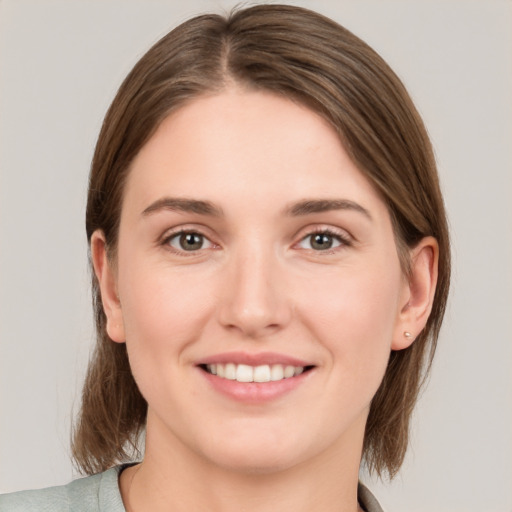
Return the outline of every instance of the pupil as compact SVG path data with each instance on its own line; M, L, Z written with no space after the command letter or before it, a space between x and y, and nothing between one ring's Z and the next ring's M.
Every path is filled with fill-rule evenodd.
M318 234L313 235L312 246L315 249L324 250L328 249L332 247L332 237L329 235L320 233Z
M202 236L194 233L185 233L180 236L180 244L183 249L188 251L200 249L202 245Z

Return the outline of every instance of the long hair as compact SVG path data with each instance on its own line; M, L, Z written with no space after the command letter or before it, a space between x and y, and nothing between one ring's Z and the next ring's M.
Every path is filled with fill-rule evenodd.
M124 185L133 159L166 117L177 108L199 96L221 91L232 82L254 89L269 91L304 104L330 122L354 162L380 193L389 210L403 272L407 275L409 249L426 236L434 236L439 244L438 282L431 314L425 328L409 348L391 353L385 376L371 404L364 439L363 456L370 470L394 476L402 464L408 443L410 417L423 381L432 361L448 295L450 271L450 255L448 229L432 148L423 123L402 83L378 54L352 33L328 18L304 8L280 5L260 5L235 11L228 16L204 15L190 19L166 35L143 56L124 81L106 115L92 160L86 218L88 241L95 230L103 230L109 257L115 260ZM131 458L145 427L147 404L138 389L131 373L125 345L112 342L108 336L98 283L92 271L92 288L97 334L97 340L83 389L81 410L73 434L73 455L79 468L89 475Z

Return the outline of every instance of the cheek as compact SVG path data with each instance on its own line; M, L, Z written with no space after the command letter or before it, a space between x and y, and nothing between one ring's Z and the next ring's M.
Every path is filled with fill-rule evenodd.
M146 352L154 352L156 357L162 351L178 351L189 342L194 340L202 329L208 312L212 306L213 293L207 289L208 280L199 281L197 276L191 276L177 269L170 268L160 262L154 264L137 260L120 265L119 286L127 344L134 348L140 345L140 350Z
M314 281L314 286L310 286L299 294L303 298L300 308L303 320L314 334L331 354L333 363L343 365L345 370L352 372L365 371L381 374L385 370L391 347L394 326L398 311L398 302L401 278L399 264L386 266L377 265L367 265L363 267L338 269Z
M183 378L181 363L185 357L187 347L199 339L211 308L211 294L196 279L187 279L171 269L135 261L120 267L119 292L121 297L127 349L133 375L142 394L148 403L160 410L167 410L179 407L180 400L193 400L192 390L179 385ZM180 396L162 390L180 389Z

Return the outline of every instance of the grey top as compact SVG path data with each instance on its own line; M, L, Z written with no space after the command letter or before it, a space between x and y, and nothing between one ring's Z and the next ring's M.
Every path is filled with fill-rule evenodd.
M36 490L22 491L8 494L0 495L0 512L126 512L121 497L118 480L120 472L128 465L120 465L99 474L75 480L66 485ZM358 496L360 504L366 512L383 512L378 502L368 489L363 485L359 483Z
M119 488L118 479L119 474L125 466L117 466L99 474L75 480L66 485L35 490L22 491L8 494L0 495L0 512L6 512L109 512L125 512Z

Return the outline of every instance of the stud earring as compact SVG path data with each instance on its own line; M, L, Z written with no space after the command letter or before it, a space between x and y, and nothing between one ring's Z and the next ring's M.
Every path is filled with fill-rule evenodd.
M405 338L409 339L413 336L412 335L409 331L404 331L403 335L404 335Z

